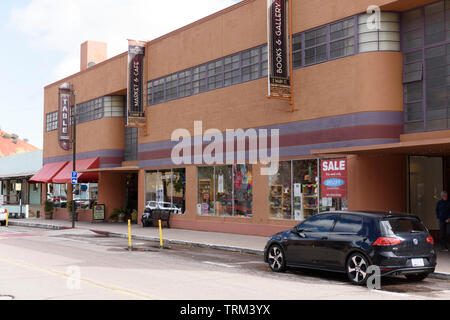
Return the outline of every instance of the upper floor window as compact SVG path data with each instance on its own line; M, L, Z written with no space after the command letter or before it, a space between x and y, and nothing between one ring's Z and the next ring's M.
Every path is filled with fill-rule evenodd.
M447 88L450 71L449 65L450 57L450 1L440 1L429 5L403 13L402 18L402 33L404 61L403 76L405 112L405 132L415 132L446 129L450 128L449 104L448 99L450 95Z
M58 112L54 112L46 115L46 131L49 132L54 131L58 129Z

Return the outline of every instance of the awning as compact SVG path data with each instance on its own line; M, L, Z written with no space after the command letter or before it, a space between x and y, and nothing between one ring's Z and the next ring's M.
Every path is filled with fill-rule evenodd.
M73 161L70 161L51 181L56 184L63 184L70 183L72 175L73 167ZM76 161L76 171L78 172L86 170L98 168L99 166L99 158L93 158L91 159L84 159ZM87 183L88 182L98 182L98 173L81 173L78 178L78 181Z
M125 167L103 168L91 169L85 170L81 170L80 173L100 173L100 172L104 173L108 173L112 172L117 173L138 173L140 168L137 166L127 166Z
M311 153L318 156L322 155L399 155L422 156L446 156L450 155L450 138L441 138L439 139L431 139L423 140L405 141L389 144L373 145L356 147L332 149L313 150Z
M66 166L68 162L67 161L65 162L60 162L47 164L34 175L29 181L29 182L36 183L50 183L55 176Z

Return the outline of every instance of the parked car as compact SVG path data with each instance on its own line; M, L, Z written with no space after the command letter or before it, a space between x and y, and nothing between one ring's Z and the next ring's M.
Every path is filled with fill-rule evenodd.
M172 214L182 214L181 209L170 203L166 202L148 201L146 205L146 209L155 210L160 210L164 211L169 212Z
M295 267L315 269L345 273L353 284L364 285L369 277L368 270L369 266L374 265L380 268L382 276L404 274L408 279L420 281L425 279L429 274L434 272L436 265L436 254L434 248L434 241L427 229L418 217L404 214L380 212L351 212L344 211L322 213L312 217L290 230L278 234L270 238L265 249L265 261L274 272L283 272L289 267Z
M8 214L7 210L6 210L2 208L0 208L0 225L5 226L6 226L6 223Z

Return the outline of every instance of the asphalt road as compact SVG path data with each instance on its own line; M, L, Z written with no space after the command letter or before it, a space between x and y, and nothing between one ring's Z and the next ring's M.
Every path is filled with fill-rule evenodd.
M259 256L183 246L171 246L161 251L155 243L141 241L134 243L135 251L131 252L127 251L128 242L124 239L106 237L82 230L49 231L19 227L0 227L0 300L16 299L21 300L105 300L141 299L154 300L200 300L204 299L225 300L317 300L340 299L360 300L411 299L450 299L450 281L428 279L420 283L411 282L402 277L396 277L383 279L382 290L370 290L366 288L350 285L344 275L308 270L298 270L280 274L272 273Z

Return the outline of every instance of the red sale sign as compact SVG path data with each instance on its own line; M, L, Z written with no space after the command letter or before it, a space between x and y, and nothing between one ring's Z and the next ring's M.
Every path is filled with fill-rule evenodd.
M334 159L332 160L323 160L321 163L321 176L322 182L321 186L322 198L347 198L347 159Z

